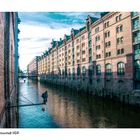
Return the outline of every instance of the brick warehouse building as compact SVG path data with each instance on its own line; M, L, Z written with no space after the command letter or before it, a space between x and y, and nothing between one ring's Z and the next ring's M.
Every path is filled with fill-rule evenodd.
M41 56L39 57L38 62L38 75L39 80L43 80L47 81L61 85L69 86L69 87L99 95L100 96L109 96L112 98L116 98L127 103L136 104L140 104L139 89L140 91L140 17L140 13L136 12L106 12L102 13L100 18L96 18L89 16L87 17L85 27L78 29L72 29L70 35L64 35L64 39L57 41L52 40L51 45L53 46Z
M38 78L38 56L37 56L28 64L27 69L28 76L32 79L37 80Z
M17 108L6 108L9 106L16 105L17 103L17 99L18 79L18 32L19 34L18 25L19 21L18 14L13 12L0 12L0 90L0 127L9 127L7 128L13 127L17 127L17 121L16 123L17 117Z

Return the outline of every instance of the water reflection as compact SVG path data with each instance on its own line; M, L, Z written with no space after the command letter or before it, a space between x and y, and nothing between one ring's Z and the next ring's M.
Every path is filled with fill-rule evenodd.
M61 88L55 88L48 85L33 82L29 81L29 82L23 85L21 82L20 87L20 94L23 94L31 100L37 102L41 102L40 94L47 90L48 92L48 96L47 109L46 113L43 113L40 106L28 107L24 108L20 108L20 127L27 127L31 128L33 126L39 128L43 127L48 128L62 127L65 128L120 128L131 128L140 127L140 110L133 107L129 107L123 106L118 103L114 103L114 102L108 100L104 100L86 95L68 91ZM31 122L35 122L34 126Z
M27 106L25 107L20 107L19 110L19 128L57 128L59 127L57 123L53 120L53 118L47 111L43 112L42 110L42 106ZM35 103L41 103L42 101L40 94L42 94L38 91L38 87L37 83L29 81L25 83L24 84L21 80L20 82L19 93L19 105L25 105Z

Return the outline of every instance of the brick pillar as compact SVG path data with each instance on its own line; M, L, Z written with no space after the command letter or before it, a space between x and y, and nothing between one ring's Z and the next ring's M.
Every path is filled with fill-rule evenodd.
M10 45L9 47L10 43L10 13L8 12L5 13L4 22L4 88L5 92L4 90L6 104L6 108L8 106L10 106L10 91L9 87L10 89L9 78L9 53ZM6 127L9 128L11 127L11 119L10 112L10 108L7 108L5 109L6 113Z

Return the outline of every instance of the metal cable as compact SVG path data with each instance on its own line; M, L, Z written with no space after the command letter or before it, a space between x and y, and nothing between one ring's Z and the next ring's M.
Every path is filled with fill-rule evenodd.
M26 96L20 95L21 96L31 103L34 104L34 103L25 97Z

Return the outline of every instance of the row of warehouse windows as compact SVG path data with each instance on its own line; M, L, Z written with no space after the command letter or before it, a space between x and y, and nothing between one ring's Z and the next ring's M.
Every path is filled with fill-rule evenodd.
M125 66L124 62L119 62L117 65L117 74L120 75L124 75L125 73ZM112 65L109 63L105 65L105 74L108 75L112 75ZM96 75L101 75L101 65L97 65L96 68Z
M116 32L118 33L123 31L123 27L124 26L120 25L116 28ZM110 31L106 31L104 34L105 38L111 37L110 36ZM100 36L98 34L95 38L96 43L97 42L100 41Z
M123 62L118 62L117 65L117 75L124 75L125 73L125 63ZM105 75L112 75L112 65L109 63L105 65ZM101 65L97 64L99 65L96 65L96 75L101 75L101 71L102 73L101 69ZM82 68L82 74L85 74L86 73L86 69L84 65ZM77 70L77 75L79 76L81 72L80 67L78 67ZM140 61L136 63L138 64L136 65L139 65L140 68ZM70 73L70 68L68 71L69 75ZM62 70L62 74L64 74L64 70ZM89 74L91 72L89 68ZM73 70L73 75L74 73L74 68Z
M122 48L123 49L118 49L117 51L117 55L123 55L124 53L124 49ZM111 57L111 52L106 52L105 55L106 59L108 57ZM101 54L97 54L96 57L96 59L101 59Z
M125 73L125 63L123 62L118 62L117 65L117 75L122 75L122 77ZM112 65L109 63L108 62L105 66L105 75L107 76L111 76L112 74ZM134 64L135 70L137 77L139 77L140 79L140 60L138 60L140 59L136 60ZM96 75L101 75L102 71L101 69L102 69L100 64L96 65ZM86 69L84 65L82 68L82 74L85 75L86 73ZM77 71L77 75L79 76L81 72L80 68L78 65ZM89 67L88 73L91 75L92 75L92 69L91 71ZM65 74L64 68L62 71L62 74ZM69 75L70 73L70 68L68 71ZM74 75L74 71L75 71L73 68L73 73ZM61 69L60 72L61 74Z
M117 75L124 75L125 73L125 66L124 62L119 62L117 65ZM105 65L105 75L112 75L112 65L109 63ZM96 75L101 75L101 65L96 65ZM84 65L82 68L82 74L86 75L84 74L86 74L86 69ZM81 71L79 66L77 69L77 75L80 75L80 71ZM70 71L69 69L69 73L70 75ZM74 71L73 72L74 74Z
M125 73L125 66L124 62L118 62L117 67L117 74L120 75L124 75ZM109 63L105 65L105 74L108 75L112 75L112 65ZM101 65L96 65L96 75L101 75ZM82 74L85 74L86 73L86 69L84 65L82 68ZM77 69L77 75L80 75L80 71L81 71L79 66ZM70 68L68 71L70 75ZM74 69L73 72L74 74Z

